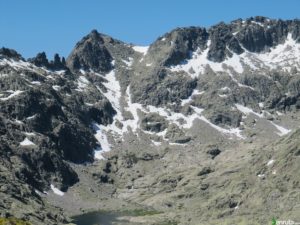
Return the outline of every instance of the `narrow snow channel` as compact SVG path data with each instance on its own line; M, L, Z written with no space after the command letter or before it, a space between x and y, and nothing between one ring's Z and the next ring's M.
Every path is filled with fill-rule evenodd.
M50 186L54 194L58 195L59 196L64 196L62 195L66 194L57 188L52 184Z

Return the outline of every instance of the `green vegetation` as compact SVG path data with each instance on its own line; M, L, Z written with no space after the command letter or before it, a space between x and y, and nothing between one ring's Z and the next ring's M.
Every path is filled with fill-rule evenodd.
M14 218L0 218L0 225L31 225L31 223L18 219Z

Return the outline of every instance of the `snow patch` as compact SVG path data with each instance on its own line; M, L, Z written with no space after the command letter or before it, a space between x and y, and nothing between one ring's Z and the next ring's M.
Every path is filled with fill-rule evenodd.
M31 146L37 146L35 144L26 137L21 143L20 141L20 146L28 147Z
M116 76L114 70L113 70L104 76L104 78L109 82L104 82L103 85L107 88L107 92L102 94L112 103L112 104L114 108L118 111L120 111L120 105L121 91L121 87L119 83L116 78Z
M32 136L30 137L35 136L36 136L36 134L32 132L25 132L23 133L27 136Z
M257 176L260 178L265 178L265 174L258 174Z
M52 86L52 87L55 91L59 91L61 88L61 86L55 85Z
M23 125L25 123L23 121L16 119L13 121L18 124Z
M53 71L47 70L47 69L42 67L38 67L31 63L23 61L23 60L4 59L3 59L0 60L0 65L7 65L13 68L18 71L21 69L24 70L34 72L40 75L41 76L45 77L42 72L52 73L53 75ZM46 77L49 78L55 79L50 75ZM24 74L20 74L23 75L24 77Z
M267 162L267 166L270 166L274 164L275 160L272 159Z
M134 51L141 53L144 55L146 55L148 51L149 47L150 46L134 46L132 47Z
M263 108L264 107L264 103L263 102L259 102L261 103L258 103L260 108Z
M134 61L132 57L129 57L128 60L123 60L121 61L127 65L127 67L131 67L133 63L133 61Z
M81 74L85 75L86 74L85 70L81 69L79 70Z
M231 89L230 88L226 86L226 87L221 88L220 90L223 91L231 91Z
M300 68L300 44L295 41L292 37L292 33L289 33L284 43L283 43L271 48L268 52L260 53L256 53L250 52L244 49L244 53L240 55L241 60L252 69L255 70L260 68L271 69L276 69L280 68L286 71L290 72L293 66L294 67Z
M236 72L241 73L244 71L243 67L240 61L240 57L237 54L233 53L233 57L225 59L222 63L213 62L207 59L208 54L210 45L211 45L211 40L209 40L207 44L207 48L204 50L198 49L194 52L191 53L191 58L186 60L180 64L179 65L171 66L170 68L172 72L184 71L188 73L192 77L198 77L198 75L204 73L204 72L208 64L212 70L216 72L223 71L224 71L223 64L233 68ZM189 72L191 68L192 68L194 72L193 73Z
M236 108L240 111L246 115L253 114L260 118L264 117L262 116L264 115L255 112L251 109L245 106L239 104L235 104Z
M101 146L101 147L95 149L94 152L94 158L100 160L105 159L102 154L111 150L111 146L108 141L107 136L103 130L105 130L102 128L106 128L102 125L98 125L100 124L93 123L92 125L95 132L96 132L95 137L98 142Z
M106 132L112 132L117 135L122 135L122 129L121 129L117 126L117 122L122 122L124 119L121 110L120 99L121 101L121 87L119 82L116 78L115 73L116 72L112 71L111 72L103 76L98 74L99 76L103 77L108 81L103 83L107 90L108 91L104 93L99 87L97 87L100 92L109 100L116 112L116 114L113 119L113 123L102 127Z
M58 195L59 196L64 196L62 195L66 194L57 188L52 184L50 186L54 194Z
M0 78L4 78L10 76L7 74L0 74Z
M26 118L26 120L31 120L36 118L37 114L34 114L34 115Z
M77 81L78 87L79 88L75 90L81 91L85 91L83 90L86 89L90 83L87 79L86 77L82 76L80 76Z
M130 86L128 86L126 90L126 94L127 102L128 106L124 108L132 114L133 118L134 119L124 121L123 132L125 131L126 132L128 128L128 127L132 127L131 128L134 133L137 129L139 124L139 121L138 110L142 110L143 108L141 104L137 103L133 103L132 100L130 92Z
M7 97L0 98L1 101L6 101L19 95L23 93L24 91L17 90L15 91L10 90L5 92L12 93Z
M54 72L59 75L64 75L66 71L67 70L59 70Z
M12 59L4 59L0 60L0 65L9 65L9 66L14 68L17 69L24 69L31 70L33 70L31 69L35 67L30 63L20 60L17 61Z
M161 146L163 144L161 142L157 142L152 140L151 142L152 142L154 146Z
M278 68L279 66L286 70L290 72L291 68L295 66L299 68L300 64L300 44L296 42L297 41L292 38L292 33L289 33L284 43L278 45L270 49L270 51L266 53L260 54L256 54L255 56L268 67L274 69Z
M86 105L90 107L91 107L95 104L89 103L83 103Z
M39 81L32 81L31 84L36 85L41 85L41 82Z
M36 189L34 189L35 193L39 195L40 196L42 196L42 193Z
M173 142L169 142L169 145L178 146L186 146L186 144L179 143Z
M291 130L278 125L271 121L270 121L272 125L274 125L279 132L275 133L278 134L279 136L283 136L286 135L291 132Z
M254 24L258 25L262 27L263 27L265 26L261 23L256 21L251 21L252 24Z

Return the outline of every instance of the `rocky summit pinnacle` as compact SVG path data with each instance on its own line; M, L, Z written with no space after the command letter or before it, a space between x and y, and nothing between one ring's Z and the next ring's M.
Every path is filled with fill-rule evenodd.
M92 218L107 219L107 223L130 224L268 224L274 216L299 221L299 190L300 74L300 20L276 20L260 16L235 20L229 23L222 22L209 28L193 27L177 28L161 36L149 46L139 46L125 43L94 30L78 42L66 60L57 54L50 61L44 52L38 53L36 57L26 60L14 50L6 48L0 50L0 217L14 217L35 224L84 224ZM99 215L83 212L100 211ZM69 218L78 215L74 220Z
M94 29L90 34L85 37L79 42L76 44L75 48L70 55L67 60L67 64L70 69L74 71L83 70L87 70L89 69L98 72L102 73L109 72L112 68L112 58L109 52L104 44L103 36Z

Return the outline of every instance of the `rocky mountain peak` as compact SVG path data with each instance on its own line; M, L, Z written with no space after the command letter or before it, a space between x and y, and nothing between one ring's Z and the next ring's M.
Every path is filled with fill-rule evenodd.
M24 60L20 54L16 51L15 50L3 47L0 50L0 57L6 58L10 58L16 60Z
M39 67L43 67L41 66L47 67L49 66L49 62L48 60L45 52L40 52L42 53L38 53L36 56L36 57L28 59L28 61L33 63L34 64Z
M92 39L101 43L103 43L103 39L101 33L100 33L95 29L93 29L88 35L88 37Z
M56 70L65 69L66 67L66 62L64 57L60 58L62 57L58 56L60 55L56 53L54 56L54 60L50 62L50 64L54 70Z
M188 27L186 28L177 28L170 32L157 39L150 47L149 52L150 57L152 56L155 60L160 61L160 65L169 66L178 64L188 57L190 57L190 53L198 49L204 49L208 38L208 34L205 28L197 27Z
M222 22L214 26L209 29L209 36L210 42L209 49L207 57L210 60L214 62L220 62L224 61L225 57L228 56L232 55L232 53L230 53L230 50L238 54L242 54L243 50L237 40L232 33L232 29L231 26L226 24Z
M44 67L51 70L61 70L66 69L66 62L64 57L60 58L59 54L56 53L54 56L54 59L49 62L45 52L41 52L36 55L36 57L30 58L29 57L28 62L30 62L34 64L35 66L40 67Z
M293 39L299 42L300 32L300 20L273 20L269 18L260 16L257 16L246 19L238 19L228 23L221 22L211 27L206 32L206 29L198 27L182 28L178 28L158 39L151 47L149 52L153 51L156 55L156 48L164 50L160 52L167 52L162 56L165 60L165 65L175 65L187 59L191 56L191 52L195 52L197 49L200 51L208 47L207 59L213 62L220 63L236 54L239 55L245 52L260 53L268 51L271 48L283 43L286 40L289 33ZM166 41L164 44L161 40Z
M81 69L86 70L92 70L101 73L105 73L109 72L112 68L112 57L105 45L102 34L98 33L97 29L90 32L91 33L86 36L79 42L78 42L66 61L69 68L73 71L77 71Z
M286 39L288 32L292 32L293 34L293 29L290 29L290 21L272 20L265 17L258 16L256 17L252 17L245 20L239 19L227 24L223 22L211 27L209 30L210 38L211 42L208 57L208 59L214 62L220 62L224 61L226 57L230 57L234 54L241 54L246 51L258 53L264 51L281 43Z

